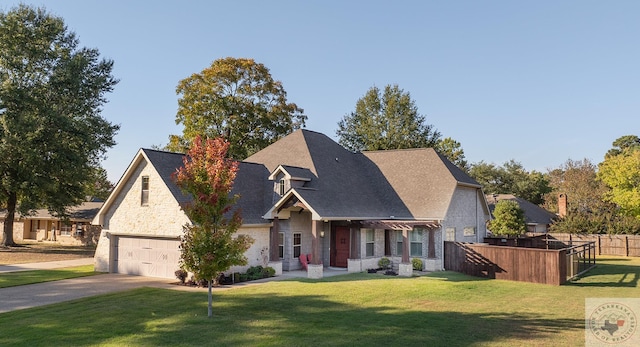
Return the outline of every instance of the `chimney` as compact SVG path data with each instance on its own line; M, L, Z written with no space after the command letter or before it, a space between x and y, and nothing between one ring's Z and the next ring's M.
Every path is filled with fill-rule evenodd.
M567 198L566 194L562 193L558 195L558 215L562 218L566 216L567 214Z

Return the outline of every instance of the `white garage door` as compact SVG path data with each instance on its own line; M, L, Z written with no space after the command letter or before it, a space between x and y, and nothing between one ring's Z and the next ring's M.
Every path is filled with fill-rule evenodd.
M114 266L115 272L125 274L165 278L175 278L175 271L179 269L179 261L180 255L179 244L179 240L150 238L132 237L118 236L114 246Z

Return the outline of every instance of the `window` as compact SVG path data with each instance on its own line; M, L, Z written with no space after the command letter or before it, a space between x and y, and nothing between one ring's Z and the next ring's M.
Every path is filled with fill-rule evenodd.
M366 234L366 257L370 257L374 256L375 242L375 231L372 229L367 229L365 230Z
M422 230L414 230L408 232L409 250L410 256L415 257L422 257ZM403 256L403 235L401 231L396 231L396 256Z
M456 232L455 228L446 228L445 233L446 231L446 237L445 241L455 241L455 236Z
M402 256L403 252L403 236L402 231L397 231L395 232L396 236L396 255L398 256Z
M147 206L149 201L149 178L148 176L144 176L142 177L141 188L141 205L143 206Z
M475 227L465 227L463 230L464 236L474 236L476 234L475 229Z
M410 232L409 231L410 249L410 255L414 257L422 257L422 230L414 230Z
M284 258L284 234L283 232L279 232L278 250L280 259Z
M279 182L279 195L282 196L285 194L285 180L283 179L282 178Z
M298 259L301 253L301 233L294 233L293 236L293 257Z
M60 228L60 235L63 236L71 236L72 229L72 225L69 223L62 222Z

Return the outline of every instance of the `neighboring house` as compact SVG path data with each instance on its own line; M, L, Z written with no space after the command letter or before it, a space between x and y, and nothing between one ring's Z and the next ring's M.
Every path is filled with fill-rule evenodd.
M22 216L16 215L16 220L14 223L13 235L14 241L54 241L61 244L74 245L91 245L97 243L100 232L100 227L91 225L91 221L96 215L104 202L88 201L69 209L69 217L65 220L54 216L46 209L40 209L28 216ZM0 215L0 220L4 221L5 210Z
M277 274L302 268L300 258L309 255L308 277L321 278L324 267L342 268L353 273L378 267L378 260L384 257L390 258L401 275L411 275L411 258L423 259L424 270L443 270L444 241L483 242L489 211L481 186L453 164L430 148L352 153L323 134L306 130L298 130L241 162L232 193L241 195L238 203L244 222L238 233L252 236L256 241L246 253L249 264L243 267L233 267L230 271L243 271L250 265L274 266ZM191 198L183 195L170 177L182 164L183 155L141 148L94 220L103 227L95 258L96 271L103 271L172 278L179 265L179 239L183 232L181 227L190 222L180 207Z
M487 194L486 199L492 215L496 204L500 201L505 200L515 201L523 211L524 213L527 232L544 233L548 232L549 227L557 217L557 215L548 211L545 209L526 200L522 199L510 194Z

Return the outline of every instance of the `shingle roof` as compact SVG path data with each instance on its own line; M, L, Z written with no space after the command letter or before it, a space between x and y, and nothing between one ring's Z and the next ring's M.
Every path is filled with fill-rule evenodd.
M551 224L557 216L541 207L534 204L526 200L510 194L487 194L486 198L492 215L498 201L507 200L515 201L523 211L525 216L525 222L528 224Z
M69 208L69 219L73 221L89 221L93 219L100 209L105 202L101 202L91 201L89 202L84 202L80 205ZM24 216L25 219L60 219L54 216L46 209L37 209L33 214L28 216Z
M231 194L236 194L241 197L235 207L239 208L242 212L243 223L248 224L264 223L265 222L261 217L265 210L265 205L267 201L271 202L270 195L268 201L265 195L265 189L269 173L264 166L240 162L236 179ZM142 149L151 164L162 178L164 183L171 192L174 197L180 204L188 202L192 200L191 196L183 194L181 190L173 181L172 176L183 164L184 154L167 152L147 149Z
M239 168L232 193L240 195L237 206L241 209L244 224L254 224L267 222L261 217L274 206L273 182L267 179L279 166L293 177L305 179L304 187L292 188L299 197L322 218L331 219L423 219L444 219L454 191L459 184L481 188L475 181L432 149L419 149L354 153L347 150L324 134L302 129L292 133L239 163ZM159 174L178 203L188 202L191 198L183 194L170 177L183 163L184 154L142 149L144 155Z
M444 218L454 190L460 183L481 187L476 182L459 169L431 149L425 149L355 153L350 152L323 134L307 130L298 130L246 159L245 161L264 164L270 172L280 165L285 165L309 169L317 177L305 185L306 189L296 189L297 193L323 218L372 218L387 219L391 217L408 219L421 218Z

